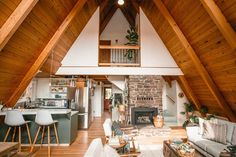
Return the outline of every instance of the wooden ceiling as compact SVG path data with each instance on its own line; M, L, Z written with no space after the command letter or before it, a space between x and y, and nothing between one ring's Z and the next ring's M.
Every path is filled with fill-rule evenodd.
M236 37L236 0L147 0L125 0L125 6L117 6L116 0L18 0L11 1L5 0L0 0L0 24L1 28L0 33L0 99L10 106L14 105L17 100L35 74L40 69L44 72L50 73L55 73L60 66L62 60L71 46L82 30L98 6L100 5L100 33L102 32L117 9L119 7L125 16L130 25L134 26L136 15L140 6L165 44L178 65L184 73L184 76L168 78L178 80L189 99L193 101L198 108L202 105L208 106L211 113L219 114L228 117L233 121L236 121Z

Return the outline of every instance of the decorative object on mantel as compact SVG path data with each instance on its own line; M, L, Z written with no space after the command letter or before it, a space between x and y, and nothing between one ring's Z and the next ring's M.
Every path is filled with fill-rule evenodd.
M162 128L164 124L164 120L163 116L157 115L158 116L154 116L153 119L154 126L158 128Z
M135 27L131 27L130 25L130 29L127 30L128 35L126 35L126 38L128 41L129 42L124 45L129 45L134 46L138 45L138 39L139 37L137 32L136 31ZM125 57L129 58L127 59L131 61L134 57L135 59L135 49L128 49L126 53L125 52L124 57Z

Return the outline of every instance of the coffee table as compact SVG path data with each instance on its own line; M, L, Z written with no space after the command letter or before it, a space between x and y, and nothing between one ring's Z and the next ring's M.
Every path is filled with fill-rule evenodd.
M163 143L163 153L164 157L181 157L177 152L177 150L171 146L171 141L169 140L165 140ZM195 152L194 157L204 157L204 155L203 155L195 149Z

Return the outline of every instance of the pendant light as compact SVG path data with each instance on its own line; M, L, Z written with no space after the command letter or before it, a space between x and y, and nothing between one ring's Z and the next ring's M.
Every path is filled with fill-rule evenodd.
M118 4L121 5L125 4L124 3L124 0L118 0Z

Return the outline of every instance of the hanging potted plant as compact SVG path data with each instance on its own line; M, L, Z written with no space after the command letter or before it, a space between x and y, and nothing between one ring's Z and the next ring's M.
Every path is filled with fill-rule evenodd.
M129 45L134 46L138 45L138 37L139 37L137 32L136 31L135 27L129 27L131 28L127 30L128 35L127 33L126 38L128 41L129 42L124 45ZM128 57L126 58L131 61L134 57L135 59L135 49L128 49L124 55L124 57Z

